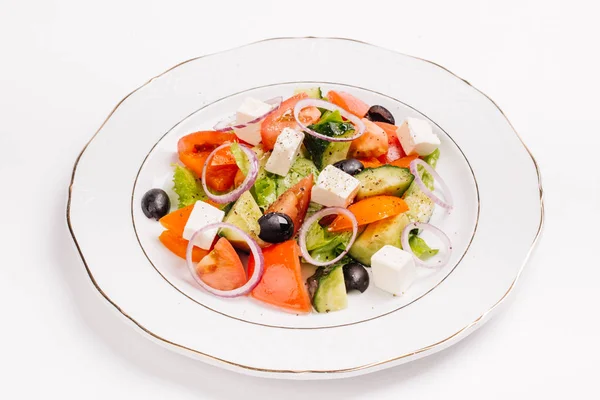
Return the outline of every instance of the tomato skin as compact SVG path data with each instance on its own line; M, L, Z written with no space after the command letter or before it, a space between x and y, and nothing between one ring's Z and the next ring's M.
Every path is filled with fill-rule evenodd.
M299 93L281 103L280 107L274 112L268 115L261 123L261 131L262 145L266 152L273 149L278 136L284 128L297 128L297 124L293 116L293 109L299 101L308 97L307 93ZM300 121L305 125L309 125L317 122L321 115L319 110L315 107L307 107L300 112L299 117Z
M365 225L374 222L406 212L409 208L406 202L399 197L386 195L379 195L361 200L349 206L348 210L352 212L355 216L359 226ZM352 227L350 220L339 214L328 228L329 232L334 232L351 229Z
M407 156L403 149L399 141L397 134L397 126L383 122L376 122L374 123L384 130L388 137L388 150L385 155L380 157L380 161L384 163L391 163L401 158Z
M159 239L164 246L176 255L183 259L186 259L186 254L189 241L169 230L165 230L159 237ZM199 262L202 258L208 254L208 251L201 249L198 247L194 246L192 253L192 258L193 262Z
M388 137L385 131L377 125L363 117L362 121L365 125L365 131L361 137L352 141L348 155L353 158L366 158L377 157L384 155L388 152Z
M252 291L252 296L256 299L280 308L286 311L296 313L309 313L312 309L308 292L301 275L300 253L299 248L295 240L290 240L263 249L263 253L265 265L263 275L259 283ZM250 256L248 264L248 273L250 277L253 272L255 263L253 256Z
M314 178L312 174L301 180L295 185L282 194L264 213L277 212L282 213L287 215L291 218L294 225L294 235L298 232L303 222L307 212L310 201L311 192L314 184Z
M327 97L330 102L359 117L359 118L363 118L367 113L370 107L365 103L361 100L350 94L345 92L328 91Z
M217 147L225 143L237 142L237 138L234 133L210 131L200 131L185 136L180 139L178 143L178 153L180 161L191 170L199 177L201 177L204 166L209 155ZM207 176L206 183L209 188L215 191L226 191L233 185L234 179L238 169L232 154L228 148L221 150L215 154L207 171Z
M247 282L246 273L239 257L232 245L227 239L222 237L217 242L212 249L196 266L196 271L200 279L212 288L220 290L232 290L242 286Z

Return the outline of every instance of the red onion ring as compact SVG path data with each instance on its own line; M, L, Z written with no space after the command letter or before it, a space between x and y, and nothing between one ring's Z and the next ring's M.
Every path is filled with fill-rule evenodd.
M300 128L311 135L320 139L332 142L348 142L357 139L364 134L366 128L361 119L341 108L327 101L315 99L304 99L297 102L294 108L293 113L295 119ZM310 129L300 121L299 116L300 111L306 107L310 107L312 106L322 108L332 111L339 111L342 117L350 121L355 127L357 133L351 137L332 137L322 134Z
M410 162L410 170L414 177L415 181L419 187L424 193L427 196L434 202L442 207L448 209L450 212L453 208L453 200L450 189L448 186L438 173L428 164L424 161L418 158ZM445 200L441 199L432 192L424 183L418 171L417 165L420 165L429 173L433 176L435 182L441 185L444 195Z
M206 184L206 174L209 165L217 151L230 146L233 143L227 143L218 147L209 154L204 165L202 172L202 186L208 198L217 203L224 204L237 200L243 193L250 189L257 179L259 167L259 162L255 153L250 149L245 146L241 145L238 147L247 155L250 164L248 173L241 185L232 191L222 195L216 195L210 192Z
M299 233L299 242L301 253L304 259L309 263L316 266L325 266L333 264L342 259L347 253L353 244L356 238L358 230L358 223L354 214L345 208L337 207L331 207L329 208L325 208L312 215L302 226ZM329 215L337 215L342 214L348 218L352 223L353 234L345 250L337 257L330 261L320 262L311 257L310 253L308 251L306 243L306 237L309 230L313 223L317 222L322 218Z
M414 256L416 262L422 266L429 268L436 268L444 266L448 261L452 252L452 245L450 240L446 234L438 228L428 223L414 222L407 225L404 229L401 235L401 242L403 250L404 250L410 253ZM443 254L443 258L435 262L429 262L422 260L414 254L410 246L409 239L409 234L414 229L427 230L433 233L441 239L447 250Z
M194 279L202 288L210 293L220 297L230 298L237 297L248 294L259 282L262 276L264 269L264 259L263 254L256 241L251 238L248 234L236 226L228 223L221 223L210 224L196 231L190 238L186 253L186 259L187 265ZM220 290L213 288L204 282L198 275L196 269L196 264L192 261L192 256L194 244L193 243L197 235L204 231L217 228L224 228L231 229L240 235L247 242L255 261L255 267L252 275L244 285L235 289L227 291Z
M213 130L220 132L225 132L232 131L236 129L241 129L253 124L257 123L261 121L279 108L282 102L283 98L280 96L264 101L266 103L273 106L271 110L264 114L246 123L233 125L236 119L236 115L235 114L224 119L220 121L214 125Z

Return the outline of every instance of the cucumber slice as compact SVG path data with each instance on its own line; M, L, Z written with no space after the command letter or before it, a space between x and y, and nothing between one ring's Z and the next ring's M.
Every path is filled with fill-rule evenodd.
M358 238L349 250L349 254L352 258L366 266L371 266L371 256L386 245L391 245L402 249L401 240L401 236L403 229L411 222L405 213L392 217L388 218L369 224L362 234Z
M317 168L321 170L327 166L339 161L346 159L350 148L351 142L330 142L316 138L310 135L306 135L304 142L306 148Z
M332 267L319 267L316 271L314 275L307 279L309 291L312 296L312 302L316 311L320 313L325 312L338 311L347 308L347 296L342 265L338 264Z
M414 182L404 195L405 201L409 207L409 209L406 213L411 222L417 222L428 223L432 216L435 208L435 205L431 199L423 193L423 191Z
M388 165L384 165L376 168L367 168L354 177L361 182L361 186L356 196L356 200L361 200L365 198L380 195L387 195L402 196L412 183L414 178L409 169Z
M224 222L232 224L240 228L256 241L262 248L266 245L258 236L260 232L260 227L257 220L263 215L259 207L248 190L240 196L226 216ZM219 235L228 239L234 247L240 250L246 251L250 250L247 244L239 234L229 229L222 229L219 233Z

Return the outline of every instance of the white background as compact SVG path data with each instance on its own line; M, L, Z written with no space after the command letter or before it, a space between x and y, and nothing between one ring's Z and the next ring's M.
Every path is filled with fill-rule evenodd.
M599 8L582 1L333 1L248 1L130 2L105 0L91 5L78 1L53 0L36 2L0 0L0 367L0 399L238 399L346 399L519 398L566 397L576 399L598 398L600 274L600 169L598 165L600 138L600 39ZM181 61L271 36L348 36L442 64L493 98L508 116L538 160L543 175L546 200L546 225L540 243L507 307L480 330L447 351L389 370L348 380L312 382L278 381L252 378L212 368L154 345L123 323L92 289L66 228L65 213L67 189L74 159L120 98L155 75ZM274 59L282 68L295 60ZM506 170L513 172L507 155ZM506 188L506 196L519 196Z

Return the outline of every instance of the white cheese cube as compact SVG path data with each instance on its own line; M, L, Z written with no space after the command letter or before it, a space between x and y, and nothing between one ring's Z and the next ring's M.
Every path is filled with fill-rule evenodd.
M203 201L197 201L195 204L187 222L184 228L183 237L184 239L189 240L196 231L210 224L222 222L225 215L223 211ZM209 250L211 247L219 228L215 228L203 232L197 235L194 241L194 245L205 250Z
M300 150L300 148L304 139L304 133L290 128L284 128L277 138L277 139L272 152L265 166L265 169L270 172L282 176L286 176L295 160Z
M352 176L329 164L321 173L318 178L317 183L312 189L311 198L312 201L327 207L346 207L352 202L360 187L360 181Z
M247 97L237 111L236 114L236 124L243 124L253 120L271 111L273 106L255 98ZM261 142L260 123L255 123L243 128L235 130L236 136L242 140L253 145L257 145Z
M394 295L403 295L417 277L417 268L412 254L391 245L386 245L374 254L371 259L371 269L375 286Z
M440 145L440 141L436 134L433 133L431 125L428 121L420 119L408 117L397 130L397 135L403 149L406 153L408 155L418 154L420 156L425 156L431 154Z

